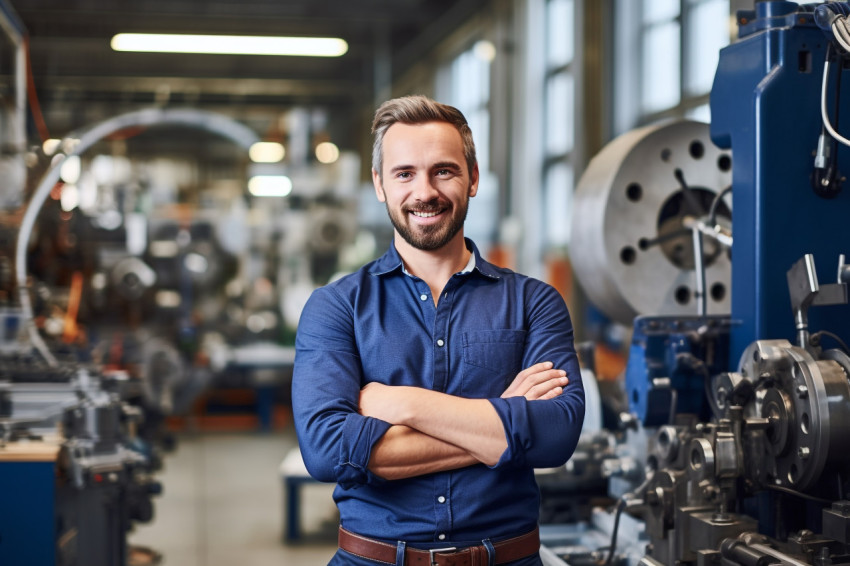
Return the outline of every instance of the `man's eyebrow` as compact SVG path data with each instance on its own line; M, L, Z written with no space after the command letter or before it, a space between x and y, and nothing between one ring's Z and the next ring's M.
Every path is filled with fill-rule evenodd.
M401 171L409 170L414 168L414 166L412 165L400 164L402 165L397 165L393 167L390 169L390 173L395 173Z
M447 168L451 169L460 170L461 168L460 164L455 162L447 161L445 162L439 162L433 165L432 165L431 169L443 169Z

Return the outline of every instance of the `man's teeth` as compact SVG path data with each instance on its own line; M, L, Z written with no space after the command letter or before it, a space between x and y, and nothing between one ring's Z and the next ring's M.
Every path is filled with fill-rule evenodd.
M428 212L412 211L413 214L419 217L428 218L436 216L439 213L435 212Z

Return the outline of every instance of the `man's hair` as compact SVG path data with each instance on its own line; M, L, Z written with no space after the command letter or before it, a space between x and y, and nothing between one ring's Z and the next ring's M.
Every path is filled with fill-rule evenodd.
M457 129L461 136L465 160L470 174L477 162L474 143L471 131L464 115L456 108L435 101L425 96L419 95L414 95L387 100L377 109L371 130L374 137L372 160L372 166L382 179L382 166L383 158L382 151L384 135L391 126L397 123L401 123L410 125L436 121L449 123Z

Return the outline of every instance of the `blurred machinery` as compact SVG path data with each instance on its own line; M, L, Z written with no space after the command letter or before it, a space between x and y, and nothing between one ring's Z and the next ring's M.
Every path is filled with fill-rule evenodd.
M150 445L138 432L145 418L142 410L129 402L134 396L133 383L124 372L104 373L81 364L64 364L53 368L22 354L17 358L4 357L0 373L0 495L4 504L0 516L0 557L4 564L111 565L127 564L131 553L125 538L135 521L147 522L153 517L152 497L160 493L160 485L152 476L160 464ZM155 552L137 549L139 555L155 557Z
M191 166L131 160L123 151L112 153L103 141L117 134L131 135L162 127L192 128L230 141L245 157L236 178L252 174L247 149L261 139L252 129L225 115L191 109L152 108L120 115L65 137L55 149L26 146L23 30L10 7L0 0L0 24L13 51L0 50L0 57L9 57L16 76L0 86L0 140L4 148L0 189L0 563L69 566L118 566L156 563L157 552L127 546L126 537L133 524L153 518L153 497L161 491L154 475L174 440L164 425L167 416L185 414L203 392L217 386L254 387L263 392L261 426L270 427L272 394L281 391L295 352L288 341L308 294L339 270L341 250L355 237L356 211L350 210L360 162L346 153L333 166L290 161L288 172L295 186L288 199L265 199L248 195L241 180L200 191L187 202L179 196L173 177L189 177L191 187L200 184ZM308 148L309 126L293 130Z
M158 209L146 205L145 193L155 190L138 178L126 177L130 169L118 159L106 163L114 176L101 179L80 175L77 187L62 176L63 167L109 135L130 128L150 128L166 125L196 128L227 138L244 150L259 139L249 128L221 115L189 109L149 109L118 116L65 139L53 157L30 152L31 174L42 173L23 210L13 203L0 213L0 564L32 563L31 548L39 547L38 564L112 566L131 563L125 536L134 521L149 521L153 513L151 497L160 490L152 475L160 466L160 453L174 442L162 424L167 416L186 413L203 390L235 380L269 394L278 388L295 354L286 342L287 324L293 326L310 291L338 270L340 249L354 236L353 215L345 212L344 195L335 195L336 177L303 170L315 187L286 199L253 201L242 192L203 199L193 211L168 200ZM92 190L95 198L66 207L65 194ZM261 425L270 426L271 400L264 400ZM81 169L104 167L98 156L78 164ZM353 177L350 163L338 167L337 176Z
M722 50L711 96L712 126L681 122L643 128L615 140L591 162L577 189L572 257L577 275L593 303L613 320L634 325L624 384L627 409L610 431L590 433L595 441L582 443L576 457L606 478L610 506L596 506L583 521L544 527L544 561L548 564L698 565L702 566L825 565L850 563L850 354L845 340L850 334L847 287L850 273L843 254L848 253L847 194L841 187L850 165L850 150L839 119L850 107L850 98L841 88L850 46L849 4L838 2L802 5L770 0L738 14L739 40Z
M133 553L126 543L126 533L136 521L149 521L153 514L152 498L161 488L152 476L159 463L150 437L143 436L142 430L152 431L141 407L130 403L144 396L137 380L130 379L126 372L105 372L99 367L74 361L58 363L54 357L36 356L28 342L27 329L32 314L14 300L15 280L14 249L22 219L20 207L24 200L27 172L25 124L24 31L10 7L2 5L0 27L4 33L4 56L15 75L1 87L0 136L4 150L0 166L3 172L0 190L0 564L83 565L123 565ZM156 557L156 553L139 548L137 556Z

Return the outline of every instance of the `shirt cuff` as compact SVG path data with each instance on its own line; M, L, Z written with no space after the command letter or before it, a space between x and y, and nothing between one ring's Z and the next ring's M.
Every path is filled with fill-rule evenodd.
M524 397L518 396L505 399L499 398L490 400L502 422L507 443L507 448L498 461L492 468L498 468L508 465L521 466L525 464L525 455L531 447L532 437L529 424L528 407L527 401Z
M368 470L368 465L373 447L390 427L390 423L377 419L356 414L348 414L342 430L342 436L338 463L334 469L337 481L343 488L349 488L356 485L369 484L379 484L386 481Z

